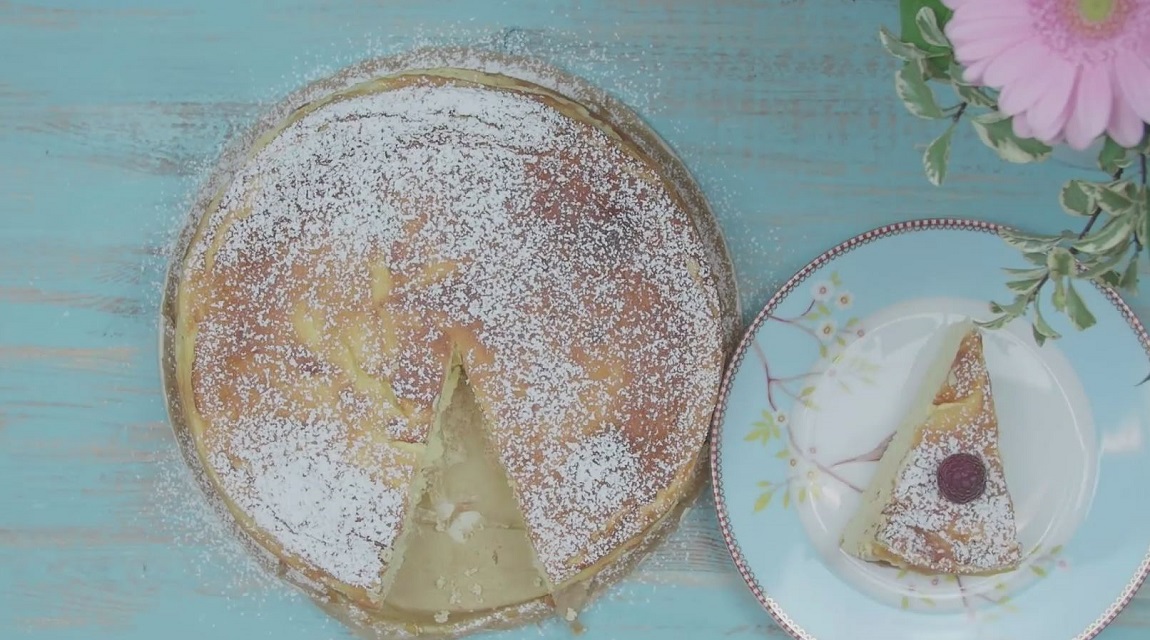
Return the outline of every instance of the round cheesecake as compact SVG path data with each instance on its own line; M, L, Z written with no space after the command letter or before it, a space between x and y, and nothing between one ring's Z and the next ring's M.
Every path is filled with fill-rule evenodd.
M207 482L248 536L296 578L374 618L397 621L413 632L451 626L536 602L572 619L597 575L646 540L697 487L698 469L724 363L724 306L706 246L678 190L642 148L586 107L534 83L498 74L455 68L428 68L371 78L309 101L254 139L233 175L204 206L178 266L174 292L174 372L180 412Z

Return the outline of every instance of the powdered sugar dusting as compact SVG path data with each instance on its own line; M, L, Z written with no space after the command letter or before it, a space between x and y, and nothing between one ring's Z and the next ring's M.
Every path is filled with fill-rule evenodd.
M940 573L967 573L1003 569L1015 564L1021 559L1013 507L999 458L997 428L989 376L982 357L981 336L973 331L963 341L947 382L936 396L935 404L941 408L923 432L920 444L912 449L896 480L891 502L882 512L888 521L878 534L879 541L915 566L927 567ZM937 469L944 459L959 452L980 456L987 470L986 489L981 496L966 504L951 503L942 496L937 483Z
M326 571L345 583L367 587L376 583L383 568L380 545L391 542L402 520L403 495L380 487L369 472L347 462L349 457L347 437L339 424L307 423L284 420L239 426L231 448L234 453L232 461L217 451L212 467L223 474L223 483L232 489L232 499L289 552ZM382 467L395 466L396 461L388 460L384 449L376 460Z
M571 455L563 467L562 473L572 481L560 490L568 495L560 501L584 511L592 511L600 506L613 510L619 508L630 493L639 471L639 462L627 443L612 432L587 439L578 445L570 447Z
M516 486L532 539L551 580L561 583L647 529L669 508L697 459L718 389L723 357L719 305L701 240L685 212L646 158L624 148L613 135L559 112L551 98L438 77L411 76L360 95L345 95L297 119L259 151L233 179L189 254L187 297L199 322L194 377L198 406L209 426L209 462L234 500L288 550L350 585L370 585L382 567L378 551L391 547L408 506L406 492L418 460L398 443L424 443L451 348L460 350L495 449Z

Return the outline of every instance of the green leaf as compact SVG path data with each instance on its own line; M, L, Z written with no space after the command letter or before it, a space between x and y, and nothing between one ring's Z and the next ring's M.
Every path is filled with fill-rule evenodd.
M921 69L917 63L907 62L896 74L896 92L906 108L911 114L924 119L938 119L945 116L936 101L932 89L927 85Z
M1029 302L1030 298L1029 294L1020 294L1015 296L1012 302L1008 304L1002 304L995 302L990 302L990 309L992 313L999 314L1005 314L1011 317L1017 317L1023 314Z
M1121 276L1116 270L1110 270L1105 272L1093 279L1094 281L1113 288L1117 288L1121 278Z
M1066 279L1061 277L1052 279L1054 284L1054 290L1051 297L1052 305L1057 311L1065 312L1067 307L1067 298Z
M1150 190L1143 188L1141 191L1141 196L1136 204L1134 215L1135 215L1137 220L1136 227L1136 237L1141 246L1145 246L1150 245Z
M1005 313L987 321L975 321L975 324L982 328L990 330L995 330L1003 328L1015 318Z
M947 171L951 149L951 142L957 122L952 122L940 136L930 143L923 155L923 165L929 181L936 186L940 186L945 179Z
M926 57L927 53L912 43L904 42L892 35L885 27L880 29L879 35L880 41L887 52L895 57L905 61L914 61L922 59Z
M1093 326L1096 322L1096 318L1089 310L1071 282L1068 282L1066 289L1066 314L1075 328L1081 331Z
M799 392L800 397L806 397L814 393L816 387L812 386L808 386L801 389L800 394Z
M957 91L958 86L971 87L970 83L967 82L964 77L965 67L952 58L948 64L947 74L948 78Z
M761 494L754 503L754 512L759 512L766 508L770 503L774 494L772 490Z
M959 98L972 105L982 107L993 107L998 103L994 98L986 94L984 90L980 88L956 83L954 86L955 91Z
M1124 250L1129 245L1133 231L1133 215L1119 215L1108 220L1101 228L1088 234L1082 238L1074 242L1072 246L1078 251L1095 255L1105 255L1120 247Z
M915 23L923 40L928 44L940 48L950 48L950 44L938 22L938 19L933 9L928 6L923 6L918 11L915 17Z
M1083 188L1088 190L1103 210L1109 213L1126 213L1136 204L1140 188L1134 182L1127 180L1114 180L1107 182L1083 182Z
M1051 153L1051 147L1037 140L1020 138L1014 134L1011 119L997 112L978 115L970 121L978 136L983 143L996 151L1000 158L1013 163L1030 163L1045 160Z
M790 490L784 491L782 501L782 506L785 508L789 508L791 500L790 495Z
M1093 214L1096 204L1093 194L1093 190L1089 190L1083 187L1083 180L1071 180L1062 186L1059 196L1059 203L1067 213L1080 216L1089 216Z
M1037 254L1041 256L1041 264L1045 265L1048 261L1045 254L1061 241L1061 236L1055 235L1030 234L1006 227L1001 227L998 234L1011 246L1027 254Z
M770 481L759 481L756 485L762 488L773 486L773 483Z
M1098 163L1100 168L1107 173L1113 175L1120 169L1128 167L1132 164L1133 158L1128 149L1119 145L1108 136L1106 136L1104 144L1098 156Z
M799 489L798 496L798 502L801 504L806 502L808 495L808 491L805 487Z
M1023 251L1023 257L1030 263L1041 267L1045 269L1045 267L1047 260L1046 250L1032 251Z
M1046 338L1039 330L1036 324L1032 324L1032 336L1035 343L1038 347L1042 347L1045 344Z
M1023 293L1028 293L1031 291L1044 281L1044 276L1041 276L1033 278L1027 278L1007 281L1006 286L1014 292Z
M1061 553L1063 549L1063 545L1056 545L1050 549L1049 554L1051 556L1056 556Z
M911 43L922 49L938 53L939 48L928 43L923 37L917 23L917 16L922 7L928 7L934 11L939 24L944 25L950 18L953 12L945 6L938 0L900 0L899 4L901 33L901 39L905 42Z
M784 448L775 454L775 458L786 460L791 457L790 453L788 449Z
M1050 273L1051 277L1062 277L1070 275L1074 271L1075 265L1074 257L1066 247L1054 247L1049 252L1047 258L1047 267Z
M925 80L930 81L950 82L949 73L949 67L953 59L953 54L948 48L940 53L930 53L929 57L916 61Z
M1036 564L1032 564L1031 569L1034 574L1040 577L1046 577L1047 573L1046 569ZM999 604L1004 604L1002 600Z
M1089 280L1101 278L1113 273L1111 270L1118 266L1126 257L1128 246L1127 242L1127 246L1123 246L1121 251L1114 251L1108 255L1103 254L1096 260L1084 263L1085 269L1078 274L1078 278Z
M1022 269L1012 268L1005 268L1002 270L1006 273L1019 278L1040 278L1048 273L1045 267L1041 267L1039 268ZM1042 262L1045 263L1045 257Z
M1034 310L1034 321L1032 327L1036 343L1041 347L1047 339L1057 339L1061 337L1059 333L1052 328L1045 319L1041 311L1040 305L1036 299L1033 306Z
M1093 183L1094 196L1098 205L1106 212L1112 215L1122 215L1130 213L1134 210L1137 188L1133 183L1126 181L1117 181L1105 184Z
M1133 293L1137 292L1137 287L1139 279L1138 275L1138 271L1140 252L1136 251L1130 258L1128 263L1118 283L1118 287L1129 292Z

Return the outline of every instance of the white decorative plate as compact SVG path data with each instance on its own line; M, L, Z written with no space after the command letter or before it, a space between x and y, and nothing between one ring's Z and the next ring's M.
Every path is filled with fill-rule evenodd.
M713 427L713 471L720 524L736 564L752 591L783 629L800 639L969 640L1092 638L1114 619L1150 572L1150 451L1147 437L1150 384L1140 385L1149 370L1147 332L1116 293L1082 283L1076 288L1099 322L1084 333L1074 330L1060 314L1045 314L1062 338L1038 347L1025 319L984 333L985 352L994 390L1003 462L1014 503L1024 560L1017 570L991 577L923 575L859 561L839 550L839 538L914 390L924 354L942 326L967 318L990 320L988 301L1010 299L1001 267L1015 265L1021 256L998 236L995 224L960 220L924 220L883 227L847 241L817 259L792 278L755 319L732 360Z

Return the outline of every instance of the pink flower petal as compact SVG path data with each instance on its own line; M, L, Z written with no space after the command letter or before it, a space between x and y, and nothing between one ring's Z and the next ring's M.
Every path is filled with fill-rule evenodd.
M993 62L994 58L986 58L972 62L967 65L963 72L963 79L968 83L978 85L982 85L982 78L986 68L989 64Z
M1027 74L1033 74L1046 66L1045 51L1041 44L1029 37L1001 53L988 65L983 77L983 83L989 86L999 88L1007 86Z
M1029 124L1025 113L1019 113L1012 118L1012 127L1014 134L1020 138L1033 138L1033 131Z
M1058 66L1042 64L1034 69L1033 73L1024 75L1002 89L998 101L999 110L1009 115L1018 114L1032 107L1041 97L1054 76L1061 70Z
M995 17L952 21L948 23L944 29L947 36L957 48L983 38L1008 34L1017 34L1028 31L1032 21L1029 17L1009 18Z
M1150 122L1150 67L1132 51L1118 51L1115 57L1114 64L1114 70L1121 88L1121 92L1127 103L1142 120Z
M1027 124L1031 126L1032 132L1032 137L1050 145L1059 144L1063 142L1065 135L1064 127L1072 111L1073 99L1073 91L1069 99L1067 100L1062 109L1052 122L1046 123L1036 123L1032 110L1027 112Z
M1027 112L1029 122L1040 139L1052 138L1060 132L1069 114L1069 103L1073 89L1077 82L1078 68L1066 62L1055 59L1050 65L1057 67L1057 72L1052 70L1050 82L1041 96Z
M960 47L956 46L955 51L955 58L962 63L999 55L1018 44L1031 35L1027 32L1013 32L992 37L988 37L970 42Z
M1081 70L1073 101L1074 105L1070 116L1066 124L1065 131L1068 145L1073 149L1081 151L1090 146L1105 130L1111 113L1114 95L1110 80L1110 74L1107 68L1092 67Z
M1107 131L1111 138L1120 145L1126 147L1132 147L1140 142L1144 134L1144 123L1126 101L1117 96L1113 104Z
M1027 0L965 0L956 10L952 20L967 20L979 18L1000 18L1027 17L1031 15Z

